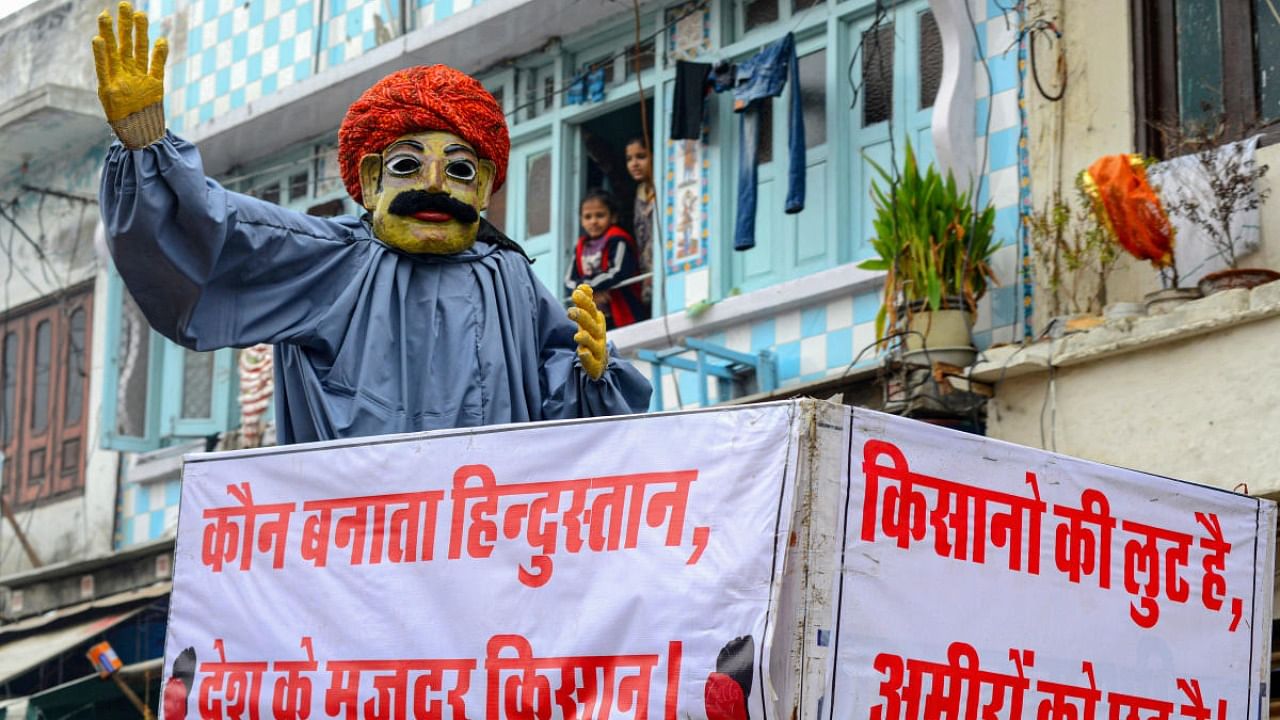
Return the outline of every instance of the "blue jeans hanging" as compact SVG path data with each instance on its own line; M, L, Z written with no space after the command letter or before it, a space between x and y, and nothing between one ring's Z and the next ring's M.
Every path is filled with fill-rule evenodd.
M767 46L751 58L737 66L735 74L734 108L740 115L740 133L738 209L734 238L734 250L750 250L755 244L755 222L758 176L757 170L760 126L760 114L766 106L765 99L780 95L789 78L791 86L789 109L790 118L788 142L789 161L788 174L788 190L784 211L790 215L804 210L806 174L804 120L794 36L788 33L785 37Z

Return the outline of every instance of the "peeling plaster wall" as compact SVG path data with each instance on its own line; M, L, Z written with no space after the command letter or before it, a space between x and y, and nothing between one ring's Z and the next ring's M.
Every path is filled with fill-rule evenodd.
M1228 489L1245 482L1251 494L1280 496L1280 383L1277 379L1276 351L1280 348L1280 315L1174 343L1056 370L1053 375L1038 373L1001 382L989 413L988 435L1007 441Z
M86 399L88 451L84 493L14 511L18 521L45 564L110 553L116 498L116 454L98 449L106 321L106 281L92 241L100 212L96 201L99 175L110 132L103 121L100 136L86 135L85 124L62 114L29 117L25 122L40 122L42 133L66 143L54 152L11 146L4 149L15 160L0 171L0 201L18 226L0 218L0 311L18 307L91 279L95 280L89 395ZM96 32L96 14L113 2L74 0L67 2L38 2L0 21L0 90L0 107L52 86L91 92L96 86L88 42ZM0 577L31 567L8 522L0 520ZM44 188L95 200L88 204L30 190Z
M96 15L112 3L99 0L70 0L66 2L38 2L0 20L0 68L6 68L0 75L0 102L16 97L49 84L85 89L96 89L95 71L90 50L91 39L97 32ZM76 48L83 52L68 52Z

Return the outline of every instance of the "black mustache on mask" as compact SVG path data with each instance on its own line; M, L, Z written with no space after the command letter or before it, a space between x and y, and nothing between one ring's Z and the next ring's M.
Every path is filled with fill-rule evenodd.
M411 216L423 212L442 212L450 214L453 218L467 225L474 223L479 219L478 211L473 207L445 193L431 193L421 190L408 190L397 195L388 206L388 213L404 216Z

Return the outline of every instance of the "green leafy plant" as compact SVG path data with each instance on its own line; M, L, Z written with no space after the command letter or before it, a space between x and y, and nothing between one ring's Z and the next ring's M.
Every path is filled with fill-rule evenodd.
M872 193L876 208L872 246L877 256L858 264L863 269L886 271L884 300L876 320L877 337L882 339L886 327L898 327L900 305L910 314L913 302L934 311L941 310L945 299L959 298L970 312L976 312L977 301L985 294L989 282L996 281L989 261L999 246L994 239L994 209L990 205L975 211L969 192L960 191L953 176L949 172L945 180L932 164L922 174L912 147L908 143L901 173L896 180L885 169L868 159L883 181L873 182Z

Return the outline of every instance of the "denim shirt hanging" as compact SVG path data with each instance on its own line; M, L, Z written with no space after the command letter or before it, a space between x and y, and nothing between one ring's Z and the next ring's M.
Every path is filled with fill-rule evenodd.
M734 111L740 114L740 130L738 206L733 248L740 251L754 248L755 219L757 200L757 167L760 125L760 115L765 99L781 95L789 77L791 85L789 108L790 121L788 143L789 148L788 191L785 203L785 212L792 215L804 209L806 171L804 121L794 36L789 32L785 37L766 46L754 56L736 66L733 91Z

